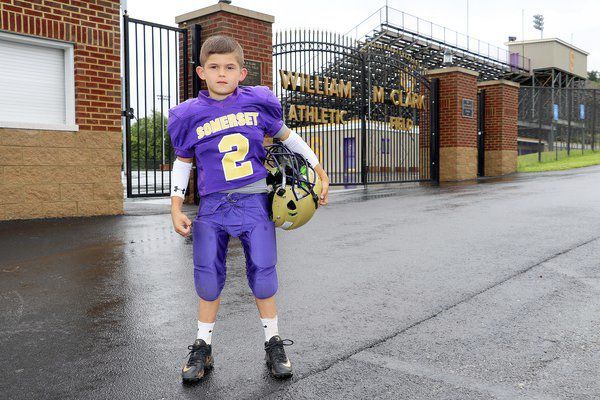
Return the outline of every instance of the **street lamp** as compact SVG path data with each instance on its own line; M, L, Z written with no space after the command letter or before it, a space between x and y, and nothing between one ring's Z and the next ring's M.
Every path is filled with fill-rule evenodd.
M533 16L534 20L533 19L534 27L535 29L540 30L541 34L541 38L543 38L544 20L544 16L540 14L537 14Z

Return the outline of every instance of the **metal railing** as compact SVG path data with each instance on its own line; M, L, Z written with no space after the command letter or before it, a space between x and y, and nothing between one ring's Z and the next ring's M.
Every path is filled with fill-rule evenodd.
M508 50L483 41L410 14L388 6L382 6L345 34L352 35L356 40L360 40L383 26L393 26L407 32L412 33L422 38L437 42L444 46L457 49L484 58L527 72L531 70L530 60L516 53L512 53Z

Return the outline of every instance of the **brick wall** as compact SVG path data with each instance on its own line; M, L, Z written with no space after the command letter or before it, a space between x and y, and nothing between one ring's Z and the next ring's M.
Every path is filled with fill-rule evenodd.
M120 31L119 0L56 1L42 0L23 1L13 0L0 0L0 30L71 42L74 46L76 124L80 127L78 132L53 131L0 128L0 220L32 218L118 214L123 213L123 188L120 180L122 136L121 132Z
M485 176L491 176L502 175L515 172L517 167L518 108L518 97L519 85L513 82L500 80L496 81L482 82L478 84L479 89L485 91L485 122L484 126L485 162Z
M447 147L477 147L477 138L476 134L477 126L477 103L476 105L477 94L476 77L458 72L435 76L440 78L440 102L439 106L440 126L440 148ZM468 99L473 100L474 104L473 117L462 117L462 99Z
M499 81L499 83L490 84L480 84L479 88L485 91L485 150L512 150L517 151L518 102L518 85L512 82L506 83Z
M433 78L439 78L439 101L440 181L451 181L473 179L477 177L477 79L478 73L458 67L453 67L429 71L428 75ZM462 99L473 100L473 117L467 117L462 115Z

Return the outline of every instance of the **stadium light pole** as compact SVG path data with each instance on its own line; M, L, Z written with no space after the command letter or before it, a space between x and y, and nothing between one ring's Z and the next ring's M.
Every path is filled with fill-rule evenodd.
M537 14L533 16L534 20L533 19L534 28L541 31L541 38L543 38L544 20L544 16L540 14Z

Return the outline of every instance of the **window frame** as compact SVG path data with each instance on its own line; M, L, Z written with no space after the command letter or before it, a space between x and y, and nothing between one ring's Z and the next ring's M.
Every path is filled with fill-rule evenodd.
M79 127L76 123L75 96L75 79L74 56L74 43L43 38L4 31L0 31L0 40L3 40L17 43L63 50L65 71L64 70L65 96L65 124L56 124L25 122L0 120L0 128L34 129L39 130L78 131Z

